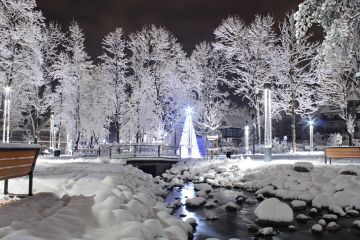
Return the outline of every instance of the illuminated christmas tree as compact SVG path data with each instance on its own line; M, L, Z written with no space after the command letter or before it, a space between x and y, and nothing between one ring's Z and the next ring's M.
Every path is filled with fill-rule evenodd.
M195 131L192 120L192 110L189 106L186 110L186 117L180 143L181 151L181 158L201 158L198 147Z

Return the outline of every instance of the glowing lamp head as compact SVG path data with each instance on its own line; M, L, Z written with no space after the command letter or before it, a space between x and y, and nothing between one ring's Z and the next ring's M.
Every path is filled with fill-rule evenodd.
M313 120L309 120L308 123L310 125L314 125L314 121Z
M193 112L191 107L189 105L186 109L186 114L191 114Z
M5 89L6 92L8 92L12 89L11 88L10 86L6 86Z

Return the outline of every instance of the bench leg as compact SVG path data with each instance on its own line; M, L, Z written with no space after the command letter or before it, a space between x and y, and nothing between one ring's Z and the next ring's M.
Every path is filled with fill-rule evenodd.
M30 173L29 176L29 194L27 195L31 196L34 194L32 194L33 180L33 173Z
M8 180L6 180L8 179L4 180L4 194L7 195L8 193Z

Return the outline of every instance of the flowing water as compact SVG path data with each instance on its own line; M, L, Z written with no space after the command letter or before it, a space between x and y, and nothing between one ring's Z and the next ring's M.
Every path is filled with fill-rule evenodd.
M224 205L230 201L234 201L239 192L239 190L218 188L213 188L211 194L218 200L217 207L212 209L201 207L197 209L187 209L184 205L173 211L173 215L185 220L190 217L196 219L198 225L194 234L194 240L203 240L212 237L224 240L231 238L248 239L290 239L299 240L316 239L341 240L360 239L360 230L351 228L352 221L360 219L360 217L354 218L342 217L337 222L342 228L335 232L326 231L320 235L314 235L310 230L312 225L314 225L327 210L323 211L315 217L304 224L298 223L294 221L293 225L298 229L294 232L290 232L286 227L272 226L277 233L271 237L257 237L248 231L249 226L255 226L259 229L266 226L262 226L255 222L255 216L253 212L257 205L253 203L244 203L240 205L240 209L235 212L230 212L226 211ZM182 188L174 187L165 200L165 202L172 203L179 197L184 204L186 198L190 198L195 196L193 184L189 183ZM220 219L210 221L205 218L209 215L216 215ZM307 214L309 209L298 212L294 212L294 216L301 213ZM243 191L247 197L255 197L252 193ZM185 214L187 216L180 217L181 214Z

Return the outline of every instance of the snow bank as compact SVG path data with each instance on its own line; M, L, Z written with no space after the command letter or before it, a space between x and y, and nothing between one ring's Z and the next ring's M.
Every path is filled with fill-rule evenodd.
M271 198L265 200L258 205L254 212L257 218L261 221L265 221L275 223L288 223L293 221L293 212L291 208L285 203L283 203L277 199L275 198Z
M90 161L78 159L74 160L70 159L65 160L45 159L40 158L35 170L34 187L35 196L20 200L11 205L0 208L0 238L5 240L20 239L129 239L141 239L148 240L157 238L170 239L187 239L188 233L193 231L191 225L175 218L170 215L162 199L164 182L145 173L138 169L128 165L124 166L114 163L106 163L101 160ZM27 179L18 178L11 181L12 189L16 192L26 188Z

